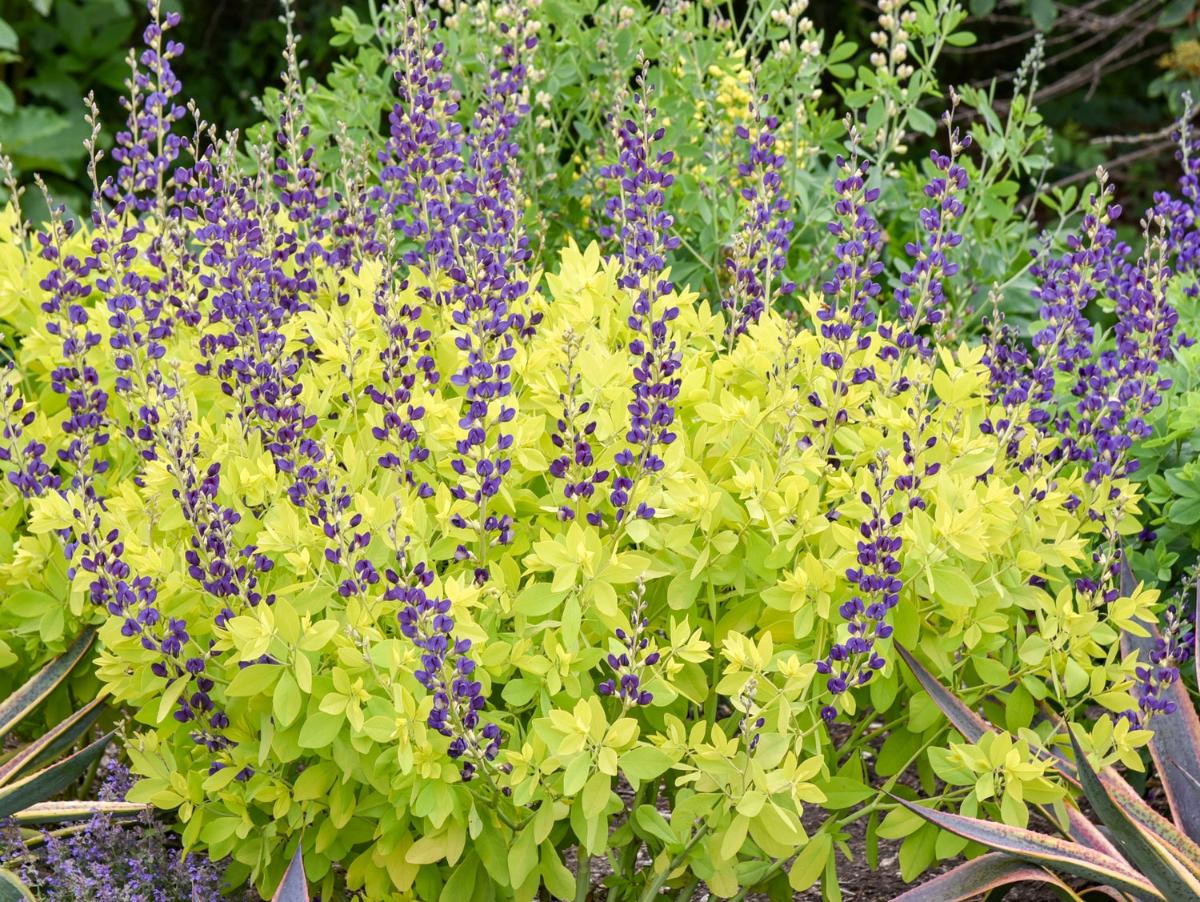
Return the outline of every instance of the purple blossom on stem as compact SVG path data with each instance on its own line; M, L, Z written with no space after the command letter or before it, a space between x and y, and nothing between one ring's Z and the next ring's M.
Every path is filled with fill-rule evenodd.
M664 138L665 130L654 125L656 110L648 105L648 88L643 75L640 93L635 95L633 117L620 120L615 131L620 154L616 163L602 168L601 174L614 189L605 204L605 215L612 224L601 227L601 236L616 240L622 271L618 284L636 295L627 324L635 336L629 342L634 378L633 398L628 407L632 421L626 435L627 447L618 452L610 496L618 525L623 523L633 502L637 500L636 517L650 519L656 511L635 495L640 480L663 470L664 463L657 450L674 442L675 401L682 381L677 375L681 362L675 339L670 336L669 324L678 317L679 309L674 303L658 304L674 290L666 276L666 255L679 245L679 238L669 235L674 219L664 208L666 191L675 179L667 170L674 158L673 151L656 151L654 146Z
M1176 156L1182 171L1179 181L1179 197L1174 196L1164 190L1154 194L1154 216L1167 225L1167 244L1175 272L1195 274L1200 268L1200 134L1193 131L1191 121L1193 114L1192 97L1184 93L1184 111L1174 136L1177 144ZM1194 279L1185 284L1184 291L1194 298L1200 291L1200 281Z
M741 190L741 198L748 206L734 243L733 254L726 259L726 265L733 276L733 283L723 302L729 321L726 332L727 343L731 344L771 306L775 278L781 279L778 295L787 296L795 291L795 284L782 278L790 243L788 236L794 225L787 215L792 205L782 192L781 171L786 161L775 149L778 117L763 114L762 108L769 98L765 95L754 107L754 132L740 123L736 128L737 137L748 145L747 159L738 164L738 173L746 184Z
M882 231L871 210L880 193L878 188L867 188L869 164L853 155L848 160L840 154L835 161L841 175L833 181L837 197L833 210L835 218L826 228L838 239L833 250L838 263L829 279L822 286L827 301L817 313L822 344L820 363L833 374L831 389L833 397L825 402L815 390L809 396L809 402L819 409L828 404L828 413L813 422L816 427L826 427L826 458L832 448L833 430L846 421L848 415L843 399L851 386L875 380L874 367L858 367L847 373L850 354L870 348L872 337L869 331L878 319L872 305L882 289L877 279L884 269L881 255L884 242ZM851 124L852 140L858 135Z
M1132 692L1138 703L1137 710L1125 712L1125 716L1137 727L1147 728L1156 715L1171 715L1177 707L1167 696L1168 691L1180 678L1180 667L1191 658L1194 644L1194 620L1184 615L1174 604L1165 610L1162 628L1146 661L1135 668L1136 681Z
M649 650L650 639L647 633L649 624L645 614L646 608L645 587L641 579L631 596L634 604L630 617L631 628L628 632L619 627L614 633L620 646L619 651L608 654L605 660L612 676L598 685L597 690L602 696L620 698L623 712L633 707L649 705L653 699L652 693L645 688L647 671L659 663L661 655L657 649Z
M14 366L9 364L0 373L0 463L7 464L5 479L26 498L41 496L47 490L59 490L61 481L45 461L46 445L35 438L24 440L24 430L33 423L36 417L36 410L28 404L18 389L19 377Z
M125 82L128 93L120 101L127 114L127 128L116 134L113 158L119 165L115 179L105 184L104 195L124 208L138 212L154 211L160 220L165 215L166 185L171 169L185 144L183 139L172 133L172 127L185 115L185 107L175 102L181 86L171 67L171 62L183 53L183 44L164 38L167 32L179 24L181 15L175 11L162 18L160 0L148 0L146 5L151 20L142 33L144 48L138 56L130 52L131 77Z
M477 662L470 656L471 642L467 639L454 639L450 599L433 597L427 592L434 579L433 571L422 562L408 563L408 540L396 553L397 565L385 572L389 585L384 598L402 604L398 616L401 632L419 650L421 663L413 675L433 696L433 707L428 717L428 726L451 740L448 751L452 759L461 761L461 776L464 781L470 781L478 770L490 768L500 748L501 733L495 723L483 723L480 713L486 706L481 684L474 676Z
M454 262L449 269L451 320L458 327L454 341L464 361L449 381L463 390L465 405L459 424L463 431L450 465L462 480L450 488L453 498L470 501L477 509L471 520L457 514L453 526L476 533L475 549L459 545L457 559L473 562L476 583L489 580L488 553L491 545L507 545L512 539L512 516L495 514L492 504L511 465L510 451L514 436L506 429L517 413L508 399L512 392L512 360L516 353L513 339L535 325L514 308L530 289L519 268L529 258L528 241L521 226L523 199L519 185L518 148L512 134L529 108L522 98L526 69L521 54L536 47L535 38L519 38L520 28L501 23L500 30L508 41L500 49L468 138L469 170L459 175L454 185L458 222L454 237Z
M550 440L561 454L549 463L548 471L554 478L564 481L563 491L565 500L559 508L559 519L570 520L575 518L577 504L590 502L596 486L608 479L609 471L595 467L595 455L592 443L597 421L587 416L591 410L591 402L579 399L581 379L576 363L582 340L573 330L568 330L564 336L566 361L560 366L567 383L566 391L559 394L562 411ZM590 525L599 526L602 521L599 511L589 511L586 516Z
M923 188L930 205L920 209L919 216L923 237L906 245L906 251L914 261L910 269L901 275L901 284L895 291L899 324L895 331L894 347L883 348L881 357L896 359L915 348L924 358L932 353L927 339L918 337L918 330L927 325L935 327L944 320L944 281L957 274L958 264L948 258L948 252L962 243L962 236L953 230L954 221L962 215L964 209L960 196L968 186L967 170L957 161L958 155L972 144L970 135L960 136L959 130L951 125L953 111L948 111L944 120L950 133L950 153L931 151L930 158L937 173ZM884 338L891 338L892 327L881 327L880 332Z
M897 488L888 485L889 470L886 456L882 456L867 466L873 478L873 492L863 491L860 500L870 508L870 518L861 523L856 566L846 569L846 577L856 588L856 593L839 607L839 612L848 625L849 636L845 642L835 643L824 660L816 662L818 672L827 676L827 687L835 698L850 689L866 684L886 663L875 647L877 640L888 638L894 629L886 622L887 613L897 605L903 584L899 576L901 566L897 555L904 541L896 532L903 518L902 512L889 513L890 502ZM838 713L832 704L822 708L822 716L827 722L835 719Z

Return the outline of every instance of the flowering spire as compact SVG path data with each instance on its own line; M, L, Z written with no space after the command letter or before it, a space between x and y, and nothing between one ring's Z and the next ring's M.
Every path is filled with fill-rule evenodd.
M116 134L112 157L119 165L115 179L105 185L104 193L109 200L124 203L138 212L153 211L160 220L165 214L166 186L171 169L185 143L184 139L172 133L172 128L185 115L185 107L176 101L181 85L170 64L183 53L183 44L165 38L167 32L176 27L181 19L179 12L171 12L164 18L161 13L161 0L146 0L151 22L143 30L144 47L139 56L130 51L129 64L132 73L126 83L128 94L120 101L127 114L126 129Z
M629 410L632 419L626 435L627 447L618 452L610 496L617 523L622 524L636 500L635 516L649 520L655 511L635 493L641 479L663 470L664 463L657 450L672 443L677 435L671 430L675 416L675 402L681 382L677 374L681 362L675 339L670 336L669 324L678 317L679 307L673 303L661 303L674 289L667 276L667 254L679 246L680 239L670 234L674 219L664 208L666 190L673 184L674 176L666 170L674 160L674 152L655 150L666 131L655 124L656 110L649 105L649 90L644 71L639 81L640 92L634 96L632 115L615 123L619 160L600 171L613 190L603 208L611 224L601 227L601 236L616 240L622 272L618 283L636 296L627 323L634 334L628 345L633 361L634 388Z
M949 134L949 153L931 151L930 158L937 174L924 186L924 193L931 203L920 210L919 217L922 235L918 241L909 242L905 249L913 261L911 268L901 275L901 285L894 291L900 325L895 330L894 347L884 348L880 356L895 359L915 348L924 358L932 353L927 339L918 338L917 331L927 325L935 327L944 320L944 282L958 272L958 264L949 259L948 252L962 243L962 235L954 231L953 226L964 210L960 196L968 186L967 170L957 161L959 155L971 145L971 135L962 136L952 120L958 97L952 94L954 102L943 118ZM884 338L892 338L892 327L881 327L880 331Z
M1156 217L1168 225L1167 244L1174 268L1177 273L1193 273L1200 269L1200 134L1194 131L1191 124L1194 109L1191 95L1184 92L1184 107L1175 136L1177 144L1176 156L1182 171L1179 180L1179 198L1163 190L1154 194L1154 212ZM1200 291L1200 282L1193 280L1185 285L1184 291L1192 297Z
M566 381L565 391L558 394L563 413L556 421L551 441L561 454L549 463L548 469L552 477L563 481L564 502L559 506L559 517L563 520L575 519L577 504L590 502L596 486L608 478L610 471L596 468L593 438L597 423L594 417L588 416L592 409L591 402L579 398L582 377L576 363L583 339L569 328L563 338L565 360L560 366ZM602 514L593 510L585 515L591 525L600 526Z
M845 642L835 643L825 659L817 662L817 671L828 676L827 687L835 698L853 688L866 684L886 663L875 647L877 640L888 638L894 629L886 622L886 616L898 603L903 584L899 576L901 566L897 554L904 543L897 530L903 518L903 512L889 513L890 503L897 489L889 483L889 468L886 456L881 456L867 467L871 473L873 491L862 491L861 500L869 508L870 516L860 524L856 566L846 569L846 578L854 585L856 593L839 607L839 612L848 625L849 636ZM829 722L837 717L837 711L833 704L822 708L822 717Z
M833 447L833 431L848 418L844 399L852 386L875 380L874 367L862 366L849 369L852 353L869 349L877 316L873 306L882 289L877 279L884 267L881 256L884 241L882 230L871 209L881 195L879 187L866 187L871 165L857 156L858 130L848 116L847 127L854 150L848 159L839 154L835 162L840 174L833 182L837 198L833 206L834 219L827 224L828 231L837 239L833 252L838 263L822 287L826 300L816 315L822 340L821 363L831 374L830 398L823 398L816 390L809 395L809 402L824 413L813 424L826 429L826 458Z
M783 273L790 244L788 237L794 223L786 216L792 204L782 193L781 172L786 162L785 157L777 152L775 133L779 124L778 117L762 113L768 98L765 94L759 102L752 105L754 131L741 124L736 126L737 137L748 145L747 158L738 164L738 173L745 183L740 196L747 206L734 243L733 254L726 259L726 265L732 274L732 286L722 303L729 317L725 340L730 344L770 307L775 280L780 279L779 296L786 296L795 292L795 284L785 279Z
M629 631L619 628L614 632L621 650L607 654L605 661L612 676L598 685L597 690L601 695L615 697L621 700L623 712L635 706L647 706L653 701L653 694L645 688L648 670L659 663L661 655L657 648L650 648L649 623L645 615L646 603L644 583L639 579L636 589L630 594L634 604L630 617L631 627Z
M459 424L463 430L451 467L464 480L451 488L452 497L474 504L474 516L455 515L453 526L475 533L474 548L460 543L456 557L473 563L476 583L489 580L489 547L512 542L512 516L495 513L493 506L511 462L509 454L514 437L507 426L517 415L511 403L514 342L527 323L515 306L530 290L521 268L529 256L528 242L521 225L523 203L518 183L517 150L513 132L529 109L524 99L526 68L522 55L536 47L536 38L522 36L523 27L500 22L499 29L506 42L499 48L468 139L469 171L455 180L455 203L461 223L451 236L455 259L447 274L454 283L449 295L461 367L449 380L463 390L465 405Z
M389 586L384 598L401 604L398 618L402 634L412 642L420 654L420 666L413 675L433 696L433 705L426 722L430 728L450 739L448 753L453 760L461 760L461 776L464 781L470 781L478 771L490 769L499 750L501 734L496 724L483 722L480 713L486 706L481 683L475 678L476 662L470 655L471 640L463 638L455 639L450 599L434 597L427 591L433 583L434 573L422 562L410 563L408 553L408 538L396 551L396 566L385 571Z

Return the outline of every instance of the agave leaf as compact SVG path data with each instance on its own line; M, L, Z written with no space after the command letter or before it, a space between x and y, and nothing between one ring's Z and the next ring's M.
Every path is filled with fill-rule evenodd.
M95 631L90 629L80 634L68 649L45 665L39 672L0 703L0 739L5 735L66 679L75 666L82 660L95 640Z
M37 902L36 898L26 884L15 874L7 869L0 868L0 902Z
M1121 858L1121 853L1104 834L1101 830L1076 808L1069 806L1067 810L1068 814L1068 834L1078 843L1115 858Z
M81 750L0 790L0 818L7 817L27 807L45 800L70 786L87 768L91 763L100 757L115 734L110 732Z
M993 852L968 861L895 897L894 902L962 902L1004 886L1020 883L1046 883L1073 895L1069 887L1050 871L1002 853Z
M987 732L996 732L995 728L972 710L940 682L936 677L920 664L912 654L898 642L893 642L894 647L904 660L920 684L950 721L953 727L966 738L968 742L975 743Z
M11 818L21 826L44 823L57 823L88 818L96 814L105 814L117 818L133 817L151 809L149 805L134 802L85 800L81 801L54 801L35 803L15 813Z
M1161 837L1133 817L1124 806L1118 803L1087 760L1072 731L1070 736L1076 759L1076 765L1082 787L1091 806L1113 835L1114 840L1127 859L1139 869L1171 902L1200 902L1200 881L1178 852L1173 853Z
M1149 806L1132 787L1109 768L1097 775L1109 796L1120 806L1127 816L1143 829L1155 835L1191 872L1194 876L1200 879L1200 847L1170 821L1160 815ZM1191 775L1185 775L1188 780Z
M302 851L302 844L298 841L295 852L272 898L272 902L309 902L307 883L304 871Z
M977 742L986 732L1002 732L973 711L916 660L914 656L898 642L894 642L893 646L905 661L923 688L951 722L952 726L970 742ZM1077 778L1070 762L1052 750L1037 753L1050 762L1066 780L1077 784Z
M1194 841L1200 841L1200 719L1182 680L1176 680L1167 691L1166 698L1177 706L1172 714L1153 718L1153 737L1150 744L1150 752L1167 795L1175 825ZM1160 636L1155 625L1138 622L1150 635L1138 638L1127 631L1123 633L1121 643L1125 655L1137 650L1141 661L1148 663L1156 641ZM1122 593L1128 595L1137 589L1127 563L1123 557L1121 573Z
M103 711L103 699L96 699L20 750L0 767L0 786L5 785L69 747L95 722Z
M1038 865L1109 885L1142 898L1166 901L1166 897L1150 882L1131 868L1128 863L1080 844L1020 828L930 809L896 798L898 802L914 813L943 829L989 848Z

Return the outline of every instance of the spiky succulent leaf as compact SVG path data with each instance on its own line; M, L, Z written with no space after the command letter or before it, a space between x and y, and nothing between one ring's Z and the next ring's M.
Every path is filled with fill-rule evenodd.
M1146 899L1163 900L1168 899L1155 885L1131 868L1127 862L1077 843L1052 837L1025 829L934 810L898 799L899 803L926 820L945 830L994 850L1055 871L1067 873L1105 884Z
M81 801L53 801L36 803L21 810L12 815L12 820L22 826L49 823L58 823L89 818L96 814L104 814L115 819L133 817L150 810L150 806L141 803L117 801L83 800Z
M1128 813L1125 807L1116 801L1089 762L1072 732L1071 739L1076 758L1076 766L1084 792L1090 804L1112 835L1115 843L1129 861L1137 867L1171 902L1200 902L1200 881L1186 862L1179 857L1162 838Z
M93 725L103 711L103 699L97 699L75 712L47 732L19 750L14 756L0 766L0 787L5 785L23 776L68 748Z
M112 731L74 754L0 789L0 818L9 816L39 802L45 801L70 786L94 761L98 760L115 734Z
M276 891L272 897L272 902L309 902L307 883L305 876L301 842L298 841L296 849Z
M904 660L922 687L927 692L938 707L947 717L953 726L969 743L977 742L986 732L996 732L995 728L972 710L947 688L931 673L903 646L895 641L894 646L898 653Z
M8 869L0 868L0 902L38 902L30 889L18 876Z
M1003 853L993 852L968 861L911 889L896 897L892 902L957 902L975 898L999 888L1022 883L1045 883L1057 889L1067 890L1068 886L1052 872Z
M83 632L66 651L49 662L34 676L0 703L0 739L8 733L62 683L85 656L95 640L95 631L90 629Z

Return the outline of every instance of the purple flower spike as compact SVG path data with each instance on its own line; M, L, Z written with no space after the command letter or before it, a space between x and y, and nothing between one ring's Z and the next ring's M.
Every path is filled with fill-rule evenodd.
M873 477L873 492L862 492L862 501L870 507L870 517L861 524L856 566L847 569L846 578L855 585L856 593L839 607L839 613L848 624L849 636L845 642L835 643L824 660L816 662L818 672L827 676L827 688L835 697L869 682L875 672L887 663L875 648L877 640L888 638L894 629L886 623L887 614L899 603L899 594L903 586L899 575L901 567L898 555L903 542L897 531L903 517L903 512L890 513L890 502L898 489L888 483L889 469L886 456L882 456L867 466ZM827 705L821 715L827 722L836 718L836 708Z
M429 727L450 740L448 753L452 759L461 760L461 778L468 782L481 769L493 768L500 746L501 734L497 724L482 721L481 714L486 705L481 682L474 678L476 663L470 655L471 640L454 638L450 599L433 597L426 591L432 585L434 573L424 562L410 563L407 550L409 543L407 538L396 554L396 569L387 569L386 576L389 585L384 598L402 604L398 616L401 632L420 652L420 666L413 674L432 696L433 706L427 721Z
M645 615L646 608L645 587L640 579L636 588L631 595L634 605L630 615L631 630L617 629L615 635L620 647L620 651L606 655L605 662L612 676L598 684L597 690L602 696L618 698L622 703L622 712L627 711L632 707L649 705L653 700L653 694L645 688L648 671L661 662L661 654L656 650L649 650L648 621Z
M605 214L611 224L601 227L602 236L615 240L622 269L619 285L636 294L628 324L634 335L628 346L633 360L634 390L629 409L631 422L626 438L628 445L617 456L610 496L618 525L628 517L640 480L662 470L665 465L656 448L671 444L677 436L672 430L675 414L674 402L682 382L677 374L682 361L675 341L669 334L670 323L679 316L678 306L658 303L674 290L665 274L668 253L679 246L679 238L669 235L674 219L664 210L665 193L675 179L667 170L674 157L673 152L654 150L666 132L653 124L657 113L648 103L648 88L643 75L634 103L633 117L615 123L619 154L618 161L600 171L613 190L605 204ZM652 517L655 511L639 500L633 515L645 519Z
M770 307L776 278L780 281L778 294L785 297L795 291L795 285L784 276L793 222L787 216L792 204L782 193L781 171L787 160L775 150L778 118L762 112L769 97L765 96L753 108L754 116L753 131L742 124L736 127L737 137L748 145L747 159L738 165L738 173L746 183L740 194L748 207L734 243L733 255L725 259L734 283L722 303L729 317L726 338L729 345Z

